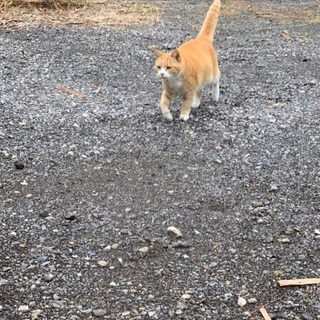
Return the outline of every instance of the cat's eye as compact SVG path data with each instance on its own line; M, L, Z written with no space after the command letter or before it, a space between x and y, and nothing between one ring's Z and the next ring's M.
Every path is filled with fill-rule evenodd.
M167 66L166 69L169 70L172 68L169 66Z
M160 71L161 67L162 66L157 66L157 70L158 68Z

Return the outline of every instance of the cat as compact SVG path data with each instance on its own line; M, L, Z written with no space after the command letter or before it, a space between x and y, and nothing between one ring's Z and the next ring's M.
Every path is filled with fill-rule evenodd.
M176 49L168 53L162 52L156 48L154 50L156 60L154 68L161 80L163 91L160 103L161 110L165 119L172 121L173 119L169 109L169 105L178 94L181 94L183 102L180 115L180 119L184 121L188 121L191 108L195 108L199 107L201 100L204 86L208 84L212 84L212 97L214 101L218 101L219 97L219 89L220 73L217 54L213 44L213 39L218 19L221 4L220 0L216 0L211 4L201 29L197 37L186 42Z

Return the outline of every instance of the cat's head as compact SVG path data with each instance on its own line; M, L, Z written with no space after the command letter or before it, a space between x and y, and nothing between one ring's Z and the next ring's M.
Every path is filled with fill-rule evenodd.
M181 58L180 54L178 50L174 50L173 52L169 53L164 53L157 49L154 49L154 52L156 59L154 68L160 78L163 79L177 78L179 75L181 71Z

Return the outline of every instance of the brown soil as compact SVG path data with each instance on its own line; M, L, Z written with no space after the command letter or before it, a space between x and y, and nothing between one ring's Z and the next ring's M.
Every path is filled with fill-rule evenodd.
M78 6L55 6L50 8L42 5L39 1L24 1L17 5L9 5L4 0L0 9L1 21L0 28L13 28L36 27L41 25L54 26L72 24L78 24L90 26L105 25L128 25L152 22L158 20L159 8L155 5L136 0L124 0L120 1L114 0L92 0Z
M13 1L3 0L0 9L0 15L1 17L0 28L14 28L35 27L43 25L54 26L73 24L79 24L88 26L115 25L129 25L147 23L153 22L158 20L161 13L162 2L154 1L152 3L141 0L97 0L77 1L78 5L72 0L63 4L53 1L58 4L48 7L48 2L44 2L40 0L27 0ZM222 15L231 16L241 14L246 11L252 12L259 17L269 19L276 19L285 24L289 21L302 21L312 23L320 23L320 13L316 6L303 6L292 3L286 7L275 4L271 6L261 2L258 3L244 0L226 0L223 5Z

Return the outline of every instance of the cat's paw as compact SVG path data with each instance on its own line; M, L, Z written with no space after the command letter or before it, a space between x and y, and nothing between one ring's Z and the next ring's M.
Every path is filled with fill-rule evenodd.
M183 121L187 121L189 119L189 115L185 115L181 114L179 119Z
M192 108L194 108L194 109L199 107L201 102L201 100L199 98L195 97L193 101Z
M168 113L163 113L163 115L166 120L171 121L173 120L173 118L170 112Z
M218 102L219 98L219 88L214 88L214 90L212 92L212 99L214 102Z
M213 98L212 98L214 102L218 102L219 100L219 95L215 95L217 96L213 96Z

